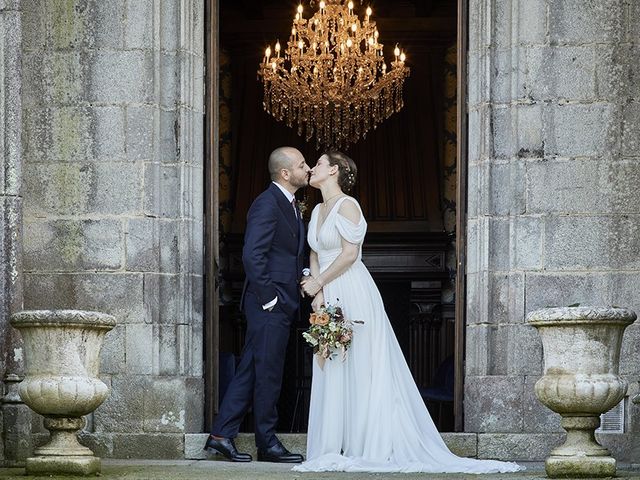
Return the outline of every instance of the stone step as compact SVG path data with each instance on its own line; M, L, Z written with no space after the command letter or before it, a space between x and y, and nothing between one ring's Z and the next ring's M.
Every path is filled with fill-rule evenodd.
M477 435L474 433L441 433L442 436L449 449L458 456L473 457L477 457ZM185 459L203 460L208 459L214 459L218 456L209 453L203 450L204 445L208 436L207 432L199 434L185 434ZM306 454L306 439L307 435L303 433L286 433L277 435L287 449L295 453ZM236 439L236 445L239 451L250 453L255 459L257 455L253 433L241 433Z

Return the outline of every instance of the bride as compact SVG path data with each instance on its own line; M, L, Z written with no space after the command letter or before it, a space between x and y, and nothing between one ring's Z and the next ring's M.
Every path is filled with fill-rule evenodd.
M311 305L315 311L325 302L342 307L345 318L365 322L355 325L352 343L344 362L339 358L324 362L323 368L314 360L307 446L307 461L293 468L301 472L342 471L353 472L437 472L488 473L517 471L522 468L514 463L458 457L449 451L431 419L414 381L385 312L383 302L374 281L361 260L361 249L367 226L358 202L345 194L354 186L357 170L354 161L340 152L330 152L321 156L311 171L310 185L321 190L323 201L314 208L309 224L308 241L311 248L310 266L311 274L302 284L303 292L314 297Z

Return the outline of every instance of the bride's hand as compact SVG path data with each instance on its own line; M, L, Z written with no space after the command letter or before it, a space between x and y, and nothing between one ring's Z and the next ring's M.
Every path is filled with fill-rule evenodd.
M312 276L307 276L301 283L301 289L306 295L314 297L322 288L318 281Z
M312 308L314 312L318 312L320 309L324 304L324 296L322 291L319 291L311 303Z

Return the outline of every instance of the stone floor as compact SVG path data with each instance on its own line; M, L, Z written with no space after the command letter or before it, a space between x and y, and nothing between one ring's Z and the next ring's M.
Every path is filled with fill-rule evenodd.
M458 474L369 474L339 473L312 473L302 474L290 471L291 466L258 462L243 464L236 464L224 461L198 461L194 460L176 461L136 460L118 460L108 459L103 461L101 479L118 479L141 480L146 479L171 480L175 479L204 480L245 480L249 479L264 480L292 480L296 479L307 480L324 479L329 480L334 479L345 480L384 479L389 478L407 480L452 480L471 479L486 480L491 479L512 480L529 480L546 478L542 463L528 463L526 471L513 474L487 475L482 476ZM24 475L24 468L0 468L0 478L10 480L41 479L54 480L59 478L68 480L70 477L30 477ZM640 464L638 465L621 465L618 474L619 478L640 480Z

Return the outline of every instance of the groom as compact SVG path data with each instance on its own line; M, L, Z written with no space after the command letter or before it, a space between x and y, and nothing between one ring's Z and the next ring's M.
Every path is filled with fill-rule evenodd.
M295 192L308 184L309 168L301 152L291 147L281 147L271 153L268 166L272 182L267 189L256 198L248 212L243 252L243 263L246 275L241 304L247 319L246 338L241 360L235 375L228 388L204 449L220 453L231 461L246 462L253 460L249 454L237 452L234 440L238 433L240 424L251 403L255 419L255 436L259 461L298 463L303 460L302 455L290 453L274 435L278 418L276 406L280 393L286 349L291 324L299 307L298 281L303 268L304 225L294 197Z

